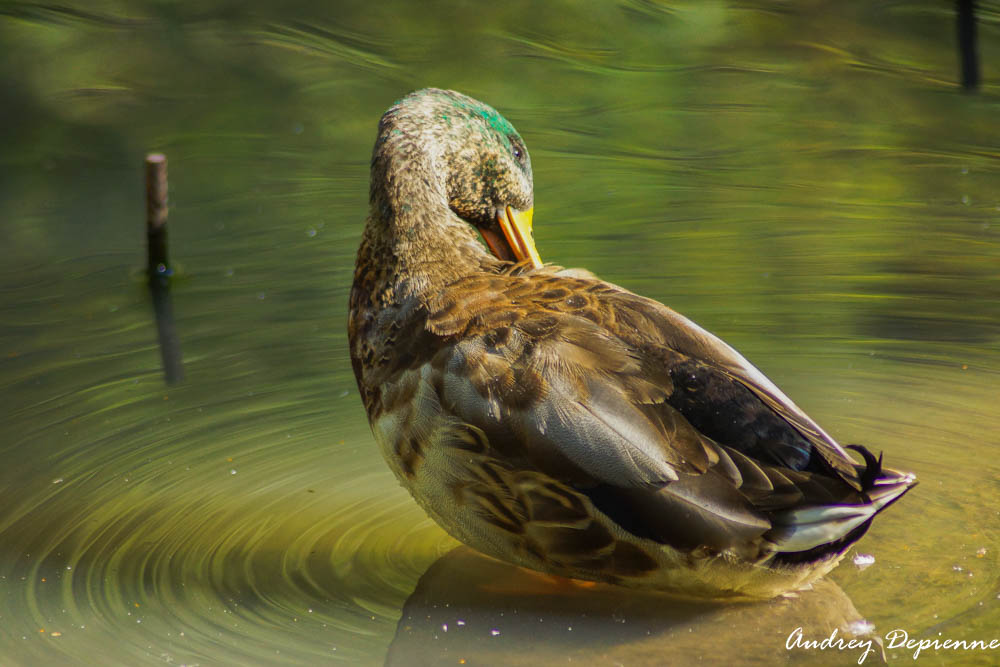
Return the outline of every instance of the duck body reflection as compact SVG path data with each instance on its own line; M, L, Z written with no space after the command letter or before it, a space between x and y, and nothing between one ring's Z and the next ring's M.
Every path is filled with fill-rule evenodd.
M736 664L856 664L877 665L885 662L883 642L873 626L863 618L843 589L827 578L793 595L741 604L715 600L680 599L660 592L636 591L606 584L574 585L491 559L461 545L440 558L427 570L405 604L386 658L386 666L460 664L516 665L581 664L593 665ZM833 637L827 645L808 644Z

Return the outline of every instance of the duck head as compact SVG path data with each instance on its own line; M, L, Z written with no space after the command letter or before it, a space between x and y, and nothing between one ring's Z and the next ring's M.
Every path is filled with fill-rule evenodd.
M532 237L533 188L530 158L522 138L510 123L493 108L479 101L456 92L430 88L413 92L395 103L382 117L373 154L371 196L373 215L394 224L393 234L415 237L425 233L428 226L447 229L456 217L478 230L494 255L503 260L528 262L536 268L542 265Z

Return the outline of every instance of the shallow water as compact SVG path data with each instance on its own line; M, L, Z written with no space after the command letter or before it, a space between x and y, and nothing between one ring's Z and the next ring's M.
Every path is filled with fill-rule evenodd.
M916 472L922 484L880 518L855 551L876 557L864 571L846 561L830 578L878 634L902 627L913 637L992 639L1000 627L1000 435L1000 154L996 130L1000 98L994 69L976 96L958 90L950 7L933 3L664 3L627 0L583 12L578 4L344 3L322 10L304 2L181 9L154 2L98 2L63 7L10 1L0 8L0 141L0 395L5 413L0 432L0 664L380 664L389 656L419 663L574 662L652 664L678 645L677 629L707 633L705 660L782 662L794 614L755 617L772 633L749 649L733 610L694 614L679 627L629 598L542 589L535 600L523 575L448 553L456 545L398 488L372 442L346 357L346 297L367 201L367 165L377 117L395 98L426 84L459 89L496 106L525 136L535 169L536 239L544 260L580 267L677 308L739 348L837 438L884 451L888 465ZM142 156L159 149L170 157L172 295L186 378L175 387L164 384L150 300L144 281ZM481 622L420 636L452 653L411 652L414 610L450 604L448 580L511 584L461 601ZM566 594L575 613L601 600L584 638L525 630L501 612L530 606L531 622L566 620ZM984 64L1000 62L1000 10L981 2L980 42ZM996 664L998 652L924 651L921 664ZM855 663L858 653L829 651L807 657L831 664ZM461 627L476 640L450 645ZM889 649L887 655L908 661L913 651ZM641 619L643 632L621 630Z

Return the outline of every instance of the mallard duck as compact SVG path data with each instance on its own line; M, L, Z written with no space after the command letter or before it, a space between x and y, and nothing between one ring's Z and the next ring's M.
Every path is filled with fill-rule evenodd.
M395 476L430 516L455 538L490 556L555 576L671 591L689 596L763 598L804 587L833 568L879 513L915 484L915 477L888 469L866 448L854 445L856 460L757 369L723 341L667 307L589 274L542 264L532 237L533 186L530 157L519 132L491 106L453 91L423 89L398 100L381 118L371 164L370 209L358 254L349 307L349 342L353 368L375 439Z

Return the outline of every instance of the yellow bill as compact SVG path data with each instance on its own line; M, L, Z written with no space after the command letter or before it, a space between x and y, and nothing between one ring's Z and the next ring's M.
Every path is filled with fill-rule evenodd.
M517 261L529 259L534 268L542 268L542 262L535 246L532 235L532 225L533 207L523 211L518 211L507 205L504 212L497 215L499 225L509 247Z

